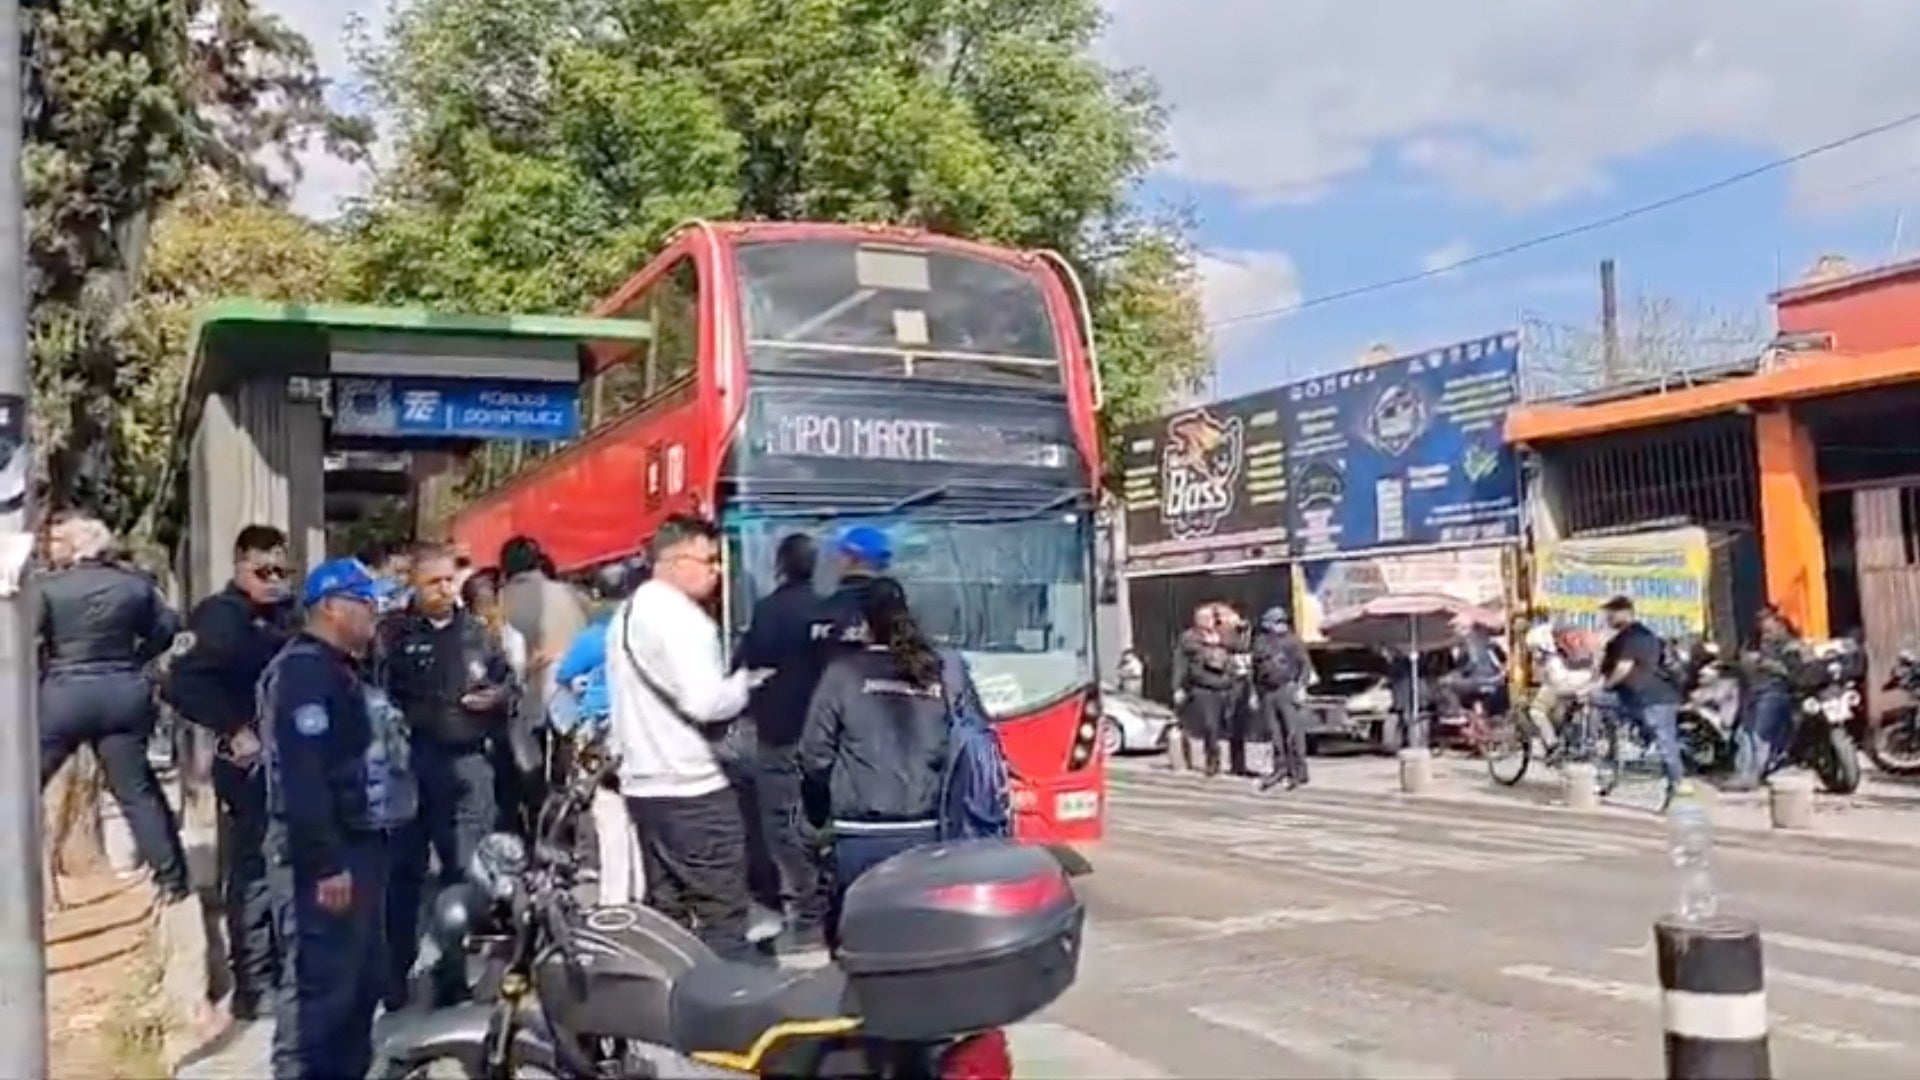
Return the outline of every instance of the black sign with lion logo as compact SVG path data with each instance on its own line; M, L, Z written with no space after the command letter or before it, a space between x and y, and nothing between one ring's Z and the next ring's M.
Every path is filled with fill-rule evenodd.
M1286 554L1287 476L1283 438L1285 398L1278 390L1187 408L1125 432L1120 457L1129 569L1164 569L1283 558Z

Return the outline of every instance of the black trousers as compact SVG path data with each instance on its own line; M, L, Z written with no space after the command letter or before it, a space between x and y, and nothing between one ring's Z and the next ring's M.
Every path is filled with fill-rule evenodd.
M1248 688L1243 684L1231 692L1225 707L1224 733L1227 743L1229 771L1237 775L1248 774L1247 755L1247 744L1250 736L1264 732L1266 724L1253 701Z
M1293 687L1288 687L1261 694L1260 713L1272 744L1273 756L1269 775L1301 783L1309 781L1304 712L1296 702Z
M157 717L150 683L141 672L129 670L81 673L56 671L45 675L40 684L40 774L42 788L80 747L91 744L99 760L107 785L125 815L138 854L152 872L156 886L165 894L184 897L188 890L186 863L172 809L164 796L147 753Z
M820 851L803 827L802 780L795 747L761 746L756 783L762 831L777 875L779 902L775 910L781 910L795 931L810 932L820 929L828 916L828 869Z
M1220 771L1220 749L1219 742L1230 714L1233 696L1229 691L1197 688L1187 690L1187 697L1181 709L1181 725L1184 736L1190 740L1197 740L1201 746L1205 772L1211 775Z
M464 880L467 867L481 841L497 827L495 773L483 746L453 747L418 738L412 743L412 762L420 793L417 819L394 837L386 927L389 973L383 999L390 1010L402 1009L409 999L409 979L419 951L422 913L439 889ZM435 1005L455 1004L466 991L464 956L444 953L432 974Z
M750 909L745 830L737 797L730 788L698 796L628 798L628 808L638 831L645 868L648 904L689 929L722 959L749 960L754 954L746 939Z
M225 759L213 762L213 784L222 815L223 908L235 1014L248 1012L270 999L278 980L279 960L265 847L269 819L264 762L245 769Z

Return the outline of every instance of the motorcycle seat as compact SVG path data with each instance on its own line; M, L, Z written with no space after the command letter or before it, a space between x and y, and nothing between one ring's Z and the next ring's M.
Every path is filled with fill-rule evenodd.
M833 1036L858 1029L859 1017L847 1015L850 997L847 976L832 964L811 970L788 970L715 960L699 964L674 982L669 998L673 1038L680 1051L706 1063L747 1072L758 1072L763 1059L784 1040Z

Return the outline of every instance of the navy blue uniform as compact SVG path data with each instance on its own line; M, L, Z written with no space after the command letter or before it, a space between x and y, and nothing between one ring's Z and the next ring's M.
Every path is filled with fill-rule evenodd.
M259 708L268 762L270 878L283 955L280 995L275 1009L274 1076L279 1080L365 1076L371 1064L371 1024L386 987L385 907L392 837L412 824L417 805L404 722L383 692L361 680L350 657L314 637L302 633L275 658L261 678ZM344 872L352 876L352 901L346 911L328 911L317 902L317 884Z
M866 574L851 574L843 577L835 591L819 603L813 626L813 634L826 650L827 658L865 646L870 636L863 611L874 577Z
M411 734L412 766L420 794L419 815L395 852L388 915L390 970L385 1005L395 1011L407 1002L409 977L418 955L420 917L431 857L438 862L442 885L457 884L484 837L498 826L494 771L488 752L489 739L504 734L513 699L504 696L496 708L477 713L461 704L463 695L485 688L509 689L513 680L509 664L483 621L458 610L441 626L411 610L389 615L381 624L374 657L375 678L404 716ZM464 989L464 957L445 955L435 971L435 995L443 1005L457 999Z
M823 645L833 628L810 582L795 581L783 584L754 606L752 620L735 658L742 669L770 669L775 673L753 693L749 709L759 741L759 767L753 781L753 806L742 806L750 824L750 856L758 849L766 850L775 876L775 897L767 897L766 872L750 857L749 877L756 899L784 910L796 935L807 936L819 931L828 911L823 865L800 827L801 779L795 751L813 691L819 681L827 651Z
M939 682L923 688L909 683L891 653L876 645L844 654L829 664L813 697L798 753L813 818L829 817L834 829L835 888L833 897L834 923L846 890L867 869L897 853L938 839L940 804L951 739L946 697Z
M264 848L268 824L266 777L261 761L239 762L228 751L227 740L243 729L254 729L257 684L262 671L291 635L294 612L291 603L258 606L240 589L231 585L197 605L187 621L191 644L173 660L167 680L166 698L181 717L213 732L220 742L211 777L222 810L220 848L223 871L228 958L233 978L233 1014L240 1019L252 1014L277 983L278 962Z
M86 562L47 574L39 583L40 700L40 773L42 787L83 744L94 747L108 786L125 813L137 849L163 893L178 899L188 892L186 867L172 811L162 793L146 752L158 717L146 666L170 648L180 629L179 619L145 575L103 562Z

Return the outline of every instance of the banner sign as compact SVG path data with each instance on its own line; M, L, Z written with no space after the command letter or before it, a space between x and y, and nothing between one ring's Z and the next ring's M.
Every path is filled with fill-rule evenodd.
M1625 536L1569 540L1541 549L1536 555L1533 593L1536 606L1545 607L1557 625L1594 631L1605 628L1600 606L1617 595L1632 599L1638 619L1665 637L1704 633L1709 613L1710 540L1703 528L1684 528Z
M1272 390L1223 402L1191 407L1125 432L1121 456L1127 563L1129 571L1159 570L1286 557L1287 484L1284 391Z
M1408 553L1383 554L1300 564L1302 592L1296 605L1295 626L1305 639L1319 640L1321 623L1330 616L1350 611L1380 597L1399 595L1443 595L1489 611L1504 611L1507 596L1505 560L1509 549L1501 546Z
M383 438L444 438L561 441L576 437L581 429L578 385L567 383L433 377L334 378L332 429L334 435Z
M1507 411L1517 400L1518 335L1504 334L1435 349L1302 382L1286 388L1287 441L1294 498L1290 519L1293 554L1310 558L1389 547L1500 541L1519 535L1520 474L1515 450L1504 443L1501 428Z
M765 379L752 395L740 461L747 477L799 476L892 478L924 484L932 469L958 467L1006 477L1085 486L1082 459L1075 445L1067 409L1057 398L967 395L940 392L910 393L775 385L769 388Z

